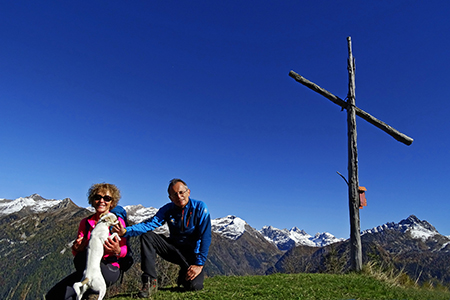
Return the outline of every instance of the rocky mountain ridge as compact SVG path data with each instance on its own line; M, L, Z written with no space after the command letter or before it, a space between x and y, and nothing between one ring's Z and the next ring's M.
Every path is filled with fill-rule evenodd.
M393 230L403 232L401 233L409 232L413 238L425 240L439 234L435 227L426 221L418 219L414 214L405 219L398 223L390 222L384 224L367 230L362 231L362 236L369 233L373 234L382 232L388 230Z
M344 240L335 237L331 234L326 232L322 233L317 233L314 237L306 233L306 232L295 227L290 230L284 229L280 229L270 226L264 226L259 232L242 219L231 215L225 217L214 219L212 221L212 231L224 237L232 240L236 240L246 232L254 235L259 234L263 235L266 240L276 245L280 250L284 251L299 245L304 245L314 247L321 247ZM33 213L44 212L49 209L57 207L70 200L70 197L62 200L46 199L37 194L30 195L32 196L18 198L14 200L0 199L0 217L12 213L17 212L23 209L28 210ZM158 208L146 207L140 205L129 205L124 207L128 214L128 218L131 223L139 223L151 217L157 212ZM164 232L168 227L163 227L158 232ZM91 207L85 209L93 211Z
M251 234L255 235L259 232L266 240L276 245L280 250L285 251L297 246L322 247L343 241L346 239L338 238L327 232L317 233L313 236L295 226L291 230L284 229L279 229L272 226L265 226L260 230L255 229L242 219L235 216L230 215L225 217L214 219L212 221L212 231L224 237L232 240L236 240L246 231ZM53 209L57 209L69 203L75 204L68 197L62 200L50 199L45 199L37 193L27 197L22 197L12 200L2 198L0 201L0 217L23 210L32 213L41 213ZM361 235L379 233L388 230L393 230L403 232L401 233L409 232L413 238L426 240L440 234L429 222L419 220L416 216L412 215L406 219L399 222L400 223L389 222L373 228L361 231ZM158 208L146 207L140 205L130 205L124 207L128 214L129 221L132 223L139 223L151 217L157 212ZM163 227L158 231L163 232L167 230L167 227ZM85 209L93 211L92 206Z

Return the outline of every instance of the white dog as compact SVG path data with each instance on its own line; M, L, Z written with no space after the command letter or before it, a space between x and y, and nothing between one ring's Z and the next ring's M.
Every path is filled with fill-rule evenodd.
M98 300L102 300L106 293L106 284L101 272L100 263L104 253L104 242L109 236L109 227L118 224L117 216L112 213L107 213L101 217L93 230L92 229L91 235L87 249L87 258L86 265L81 282L76 282L73 287L77 295L77 300L81 300L82 296L89 288L95 291L99 292ZM111 237L117 236L120 239L116 232Z

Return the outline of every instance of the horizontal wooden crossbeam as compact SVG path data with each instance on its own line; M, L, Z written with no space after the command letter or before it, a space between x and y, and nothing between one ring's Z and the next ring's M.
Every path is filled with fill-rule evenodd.
M356 115L362 118L385 132L393 137L398 141L403 143L407 145L412 145L413 139L402 133L393 128L385 123L362 110L355 106L355 111ZM298 82L318 93L325 97L334 103L340 106L345 109L347 108L347 102L336 96L312 82L293 71L290 71L289 76L296 80Z

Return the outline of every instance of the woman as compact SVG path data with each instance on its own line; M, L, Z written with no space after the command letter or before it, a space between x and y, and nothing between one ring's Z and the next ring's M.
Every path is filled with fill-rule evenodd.
M121 197L120 191L115 185L106 183L99 183L91 186L88 192L88 202L95 208L95 214L81 220L78 231L77 238L73 243L72 250L76 271L65 278L55 285L46 295L46 299L56 300L61 299L76 299L76 294L72 287L74 283L80 281L82 278L86 263L86 249L90 238L91 232L100 218L101 214L107 213L117 205ZM127 253L126 237L119 240L115 237L114 239L108 238L104 244L104 255L101 264L101 270L107 286L110 286L119 279L120 273L118 258L125 257ZM84 295L88 295L86 299L97 299L97 295L93 291L89 291ZM125 226L125 221L118 216L118 220Z

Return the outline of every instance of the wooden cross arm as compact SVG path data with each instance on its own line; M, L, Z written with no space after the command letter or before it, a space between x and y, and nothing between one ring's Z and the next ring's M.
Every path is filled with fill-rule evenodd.
M385 123L372 116L366 112L362 110L355 106L355 111L356 115L357 115L373 125L377 127L393 137L398 141L403 143L407 145L412 145L413 139L402 133L393 128ZM318 93L325 97L334 103L340 106L345 109L347 108L347 102L336 96L312 82L293 71L290 71L289 76L296 80L298 82Z

